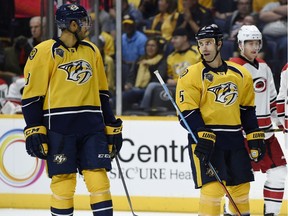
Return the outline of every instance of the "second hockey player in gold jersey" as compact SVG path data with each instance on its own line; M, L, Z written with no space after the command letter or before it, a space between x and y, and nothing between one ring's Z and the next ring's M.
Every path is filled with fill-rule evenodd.
M197 145L190 135L188 136L189 144L189 151L193 176L196 188L201 188L201 193L199 207L199 215L220 215L220 206L222 198L225 194L216 178L209 171L207 164L209 162L213 165L219 176L225 183L241 215L250 215L249 202L249 197L250 183L254 178L251 168L250 159L257 162L263 158L264 154L264 133L259 130L255 113L253 84L251 75L245 68L234 63L222 61L220 52L223 41L223 36L217 25L214 24L202 27L196 35L198 48L202 56L202 62L189 66L179 77L176 90L176 102L178 106L189 126L198 139ZM249 155L245 148L242 128L246 132L250 150ZM180 123L185 127L185 125L180 119ZM234 209L234 215L237 211Z

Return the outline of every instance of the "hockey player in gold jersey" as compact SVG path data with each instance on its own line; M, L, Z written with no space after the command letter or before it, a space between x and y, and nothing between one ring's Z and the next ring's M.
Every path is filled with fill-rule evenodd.
M212 24L201 28L196 35L197 44L202 57L202 61L187 68L179 77L176 90L176 102L187 123L198 139L197 145L190 135L188 137L189 144L188 146L194 180L196 188L201 188L200 194L199 215L211 216L220 215L221 200L224 195L224 191L219 183L211 173L207 165L209 161L212 164L223 181L232 197L241 215L250 215L249 198L250 182L254 180L250 160L260 161L265 154L264 133L259 129L255 112L253 84L251 75L245 68L234 63L223 61L220 52L223 41L223 35L216 24ZM249 155L245 148L242 129L246 131L249 148ZM230 203L233 215L237 213ZM179 117L181 125L186 126Z
M24 76L26 81L22 99L22 109L26 124L24 131L26 139L26 149L29 155L47 160L47 168L51 183L50 187L52 191L51 202L51 216L68 215L73 215L74 206L73 201L76 185L76 173L78 172L83 175L87 189L90 194L90 203L93 215L102 216L113 216L113 210L109 180L105 171L111 170L111 159L120 151L122 144L122 119L116 119L109 104L109 92L102 59L98 47L83 39L87 37L91 23L86 10L82 6L74 4L64 4L56 10L56 22L62 32L60 37L45 41L36 46L31 52L24 71Z

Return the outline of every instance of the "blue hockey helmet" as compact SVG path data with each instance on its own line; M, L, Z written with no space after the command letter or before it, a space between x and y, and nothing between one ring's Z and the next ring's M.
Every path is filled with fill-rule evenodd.
M222 41L223 39L223 34L220 30L218 26L215 24L210 24L212 25L208 25L201 28L199 30L196 34L195 36L196 40L198 40L206 38L215 38L216 41Z
M76 21L79 27L85 26L83 27L90 27L91 25L90 17L89 17L87 12L85 8L83 6L76 4L63 4L57 9L56 14L56 22L59 28L62 29L68 29L70 25L71 21Z

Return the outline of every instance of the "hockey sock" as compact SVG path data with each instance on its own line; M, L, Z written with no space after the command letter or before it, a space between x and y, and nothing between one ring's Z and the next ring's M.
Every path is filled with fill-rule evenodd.
M94 216L112 216L113 214L113 209L112 200L110 192L110 183L105 169L96 169L94 170L84 170L82 171L88 191L90 192L90 203L92 211Z
M284 194L285 180L287 174L287 170L286 166L280 166L268 170L266 173L267 175L267 179L264 185L263 194L264 192L264 206L265 204L264 214L272 213L277 216L280 212L281 207Z
M201 191L200 199L199 204L199 210L198 214L201 215L220 215L220 208L221 200L224 194L224 193L219 183L217 182L212 182L202 186Z
M74 208L73 207L73 197L75 192L76 182L76 175L75 173L73 174L68 174L56 175L52 177L52 181L50 186L53 194L52 193L51 202L51 212L52 216L70 215L72 216Z

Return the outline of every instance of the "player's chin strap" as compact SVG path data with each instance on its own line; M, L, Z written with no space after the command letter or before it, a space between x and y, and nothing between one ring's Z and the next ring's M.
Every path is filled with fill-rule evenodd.
M67 30L68 31L74 35L78 43L79 41L80 43L80 37L79 39L78 33L81 32L81 28L77 22L78 27L76 32L73 32L69 29L71 28L66 28Z
M207 63L210 63L214 61L219 53L218 49L214 57L211 61L204 60L203 56L201 55L203 60Z
M73 33L74 32L72 32L76 38L77 42L80 42L80 38L79 38L78 34L81 30L81 27L78 26L77 31Z

